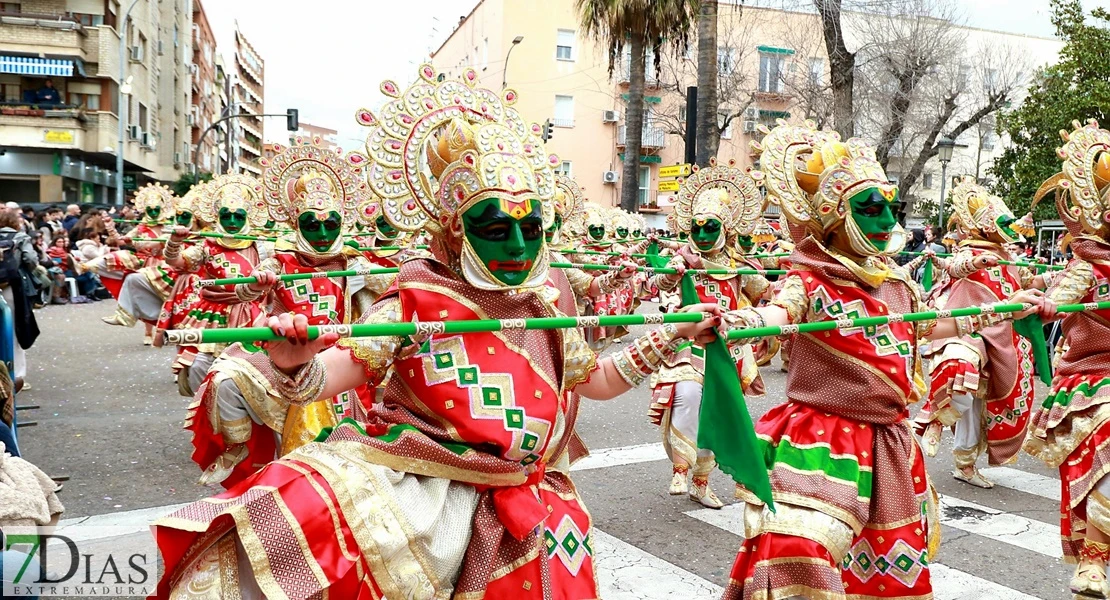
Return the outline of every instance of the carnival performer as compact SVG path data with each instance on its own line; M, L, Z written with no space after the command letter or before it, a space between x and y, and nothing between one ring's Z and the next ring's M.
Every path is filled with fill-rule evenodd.
M289 148L276 144L274 157L262 160L264 193L270 221L293 231L293 241L280 240L272 256L261 261L250 274L257 282L236 285L234 294L241 303L262 305L256 324L262 326L269 317L286 313L306 316L309 325L341 325L353 323L393 284L396 275L369 273L373 266L361 252L344 244L344 234L352 230L357 207L366 205L372 194L361 169L369 160L361 153L345 155L323 147L321 138L297 138ZM258 345L234 343L214 360L188 409L186 423L193 436L193 459L203 470L199 483L232 486L265 464L313 440L323 428L335 426L341 418L352 417L362 422L374 395L366 386L344 391L331 398L292 408L269 382L274 379L271 363ZM280 275L309 274L331 271L361 271L360 275L279 281Z
M272 244L258 240L249 234L267 221L267 212L261 182L246 174L224 174L203 185L194 215L199 223L211 223L218 237L209 237L183 250L183 244L191 232L187 227L176 226L165 248L164 257L169 266L179 271L196 274L200 279L217 279L239 277L249 274L259 262L272 255ZM212 286L200 290L177 326L181 329L202 329L248 326L261 311L257 302L243 302L232 286ZM187 381L202 381L215 358L224 348L226 344L206 344L197 346L189 345L181 347L171 368L178 378L183 370L188 370Z
M1061 505L1061 535L1065 562L1077 564L1070 586L1071 591L1085 598L1109 598L1110 592L1106 577L1106 565L1110 555L1110 439L1110 310L1088 310L1067 315L1062 324L1066 348L1057 364L1049 394L1033 413L1024 449L1049 466L1059 469L1062 484ZM1034 202L1054 192L1057 209L1070 235L1073 258L1048 291L1044 318L1053 318L1056 304L1102 302L1110 298L1110 134L1093 121L1083 125L1076 122L1074 132L1062 133L1065 143L1057 152L1063 162L1062 171L1045 182L1035 196Z
M956 338L948 338L930 343L923 357L930 361L929 378L931 382L928 399L915 419L915 426L922 435L922 447L927 456L936 456L943 427L954 427L954 479L989 490L994 484L976 468L977 457L986 452L989 465L996 466L1015 461L1024 441L1034 398L1032 345L1018 334L1010 321L1003 321L981 331ZM961 238L958 252L946 262L947 283L934 289L931 296L934 309L999 303L1022 289L1035 285L1036 274L1029 269L997 263L1015 259L1003 246L1034 232L1023 228L1001 199L992 195L972 178L964 178L952 189L951 202L954 211L948 229L958 231Z
M719 165L712 158L709 167L695 170L681 185L674 211L677 229L689 233L689 241L668 264L681 273L687 268L733 270L752 267L737 259L730 250L741 236L750 236L760 219L762 200L758 182L763 176L757 172L747 173L731 164ZM674 495L689 494L690 498L710 508L720 508L724 505L709 486L708 478L716 463L712 451L697 447L699 421L706 350L701 346L686 343L652 378L653 393L648 417L661 428L664 447L674 467L669 492ZM697 274L693 278L700 301L719 305L724 312L757 305L770 288L769 282L759 274ZM764 386L749 344L729 346L745 394L763 395ZM674 292L681 280L682 275L655 275L652 284L662 291Z
M287 340L267 344L275 386L290 404L305 404L390 375L385 398L362 424L344 421L323 442L307 444L211 502L199 501L157 522L157 538L167 567L159 593L173 589L220 598L225 594L350 598L598 598L590 537L590 519L571 481L559 470L575 423L562 391L573 389L591 398L611 398L642 381L683 337L703 337L716 319L658 329L611 357L598 360L576 329L534 330L511 327L492 332L444 336L431 321L490 318L514 320L574 313L574 300L565 277L550 267L543 233L553 214L554 177L537 125L526 126L512 105L517 93L476 89L477 72L467 68L461 80L443 80L426 64L408 90L386 81L380 88L390 97L379 117L363 109L358 119L373 126L366 146L372 157L368 179L387 212L412 199L427 215L434 256L403 262L395 288L376 303L364 323L426 323L414 337L339 338L335 332L307 341L307 317L287 313L270 319L270 327Z
M794 336L785 402L767 412L756 425L774 496L774 513L744 487L746 531L723 598L795 598L845 600L849 598L932 598L929 569L939 542L936 501L918 444L909 425L907 407L925 393L918 356L918 339L949 337L983 329L1001 318L992 313L982 316L839 330ZM766 186L797 231L806 232L790 258L794 266L771 305L727 313L724 328L790 324L911 312L922 308L916 285L888 258L902 248L906 236L895 220L899 189L888 180L870 145L856 137L841 143L836 133L817 131L811 122L797 127L780 121L759 146ZM1023 291L1008 300L1018 302L1039 306L1039 292Z
M143 344L150 346L153 341L153 329L163 304L172 289L176 273L167 267L162 257L165 234L163 224L174 219L175 196L169 188L160 184L152 183L140 189L135 195L134 204L141 217L141 222L131 231L120 239L120 243L133 246L135 251L117 250L77 265L77 272L94 272L117 271L130 272L124 276L117 300L116 313L101 320L111 325L133 327L140 319L145 325ZM113 235L115 222L109 222Z

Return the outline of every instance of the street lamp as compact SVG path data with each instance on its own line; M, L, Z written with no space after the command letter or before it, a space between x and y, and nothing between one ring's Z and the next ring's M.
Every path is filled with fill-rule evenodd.
M502 89L504 90L507 85L507 72L509 61L512 51L517 45L521 43L524 38L520 34L512 40L511 45L506 55L503 73Z
M937 235L939 236L944 227L945 187L947 178L946 173L947 167L952 158L956 143L951 139L947 137L943 137L936 142L937 157L940 161L942 165L940 195L938 203L938 224Z
M125 77L127 43L127 29L130 13L139 0L133 0L125 12L121 21L119 32L120 37L119 48L119 85L117 97L118 114L118 141L116 161L116 204L122 207L124 199L123 179L124 175L124 156L126 109L124 102L124 96L130 93L132 77Z

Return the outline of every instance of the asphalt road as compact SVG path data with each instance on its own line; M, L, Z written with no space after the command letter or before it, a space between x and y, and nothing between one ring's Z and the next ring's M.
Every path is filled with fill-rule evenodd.
M23 420L37 420L37 426L20 429L20 445L25 457L53 476L69 476L60 497L67 508L64 518L86 517L188 502L220 491L195 484L199 471L189 458L189 435L181 427L188 400L179 396L168 367L173 352L141 346L142 330L106 326L98 319L114 311L113 301L87 305L50 307L37 313L43 335L28 353L30 390L20 394L16 403L39 405L41 409L19 413ZM929 460L929 471L944 502L943 544L935 562L958 574L936 598L958 600L1071 598L1065 589L1072 569L1059 561L1058 522L1058 475L1027 456L996 475L998 487L982 491L951 479L950 437L946 437L939 456ZM645 447L631 450L648 455L574 473L574 478L586 500L598 529L691 577L724 586L741 538L723 522L736 518L737 511L706 511L685 497L667 495L671 467L660 448ZM579 432L596 455L612 454L612 449L659 443L660 433L646 418L649 391L641 387L609 402L586 402L579 421ZM777 360L763 371L768 394L747 400L754 419L782 400L785 378ZM680 597L678 592L660 595L656 582L646 579L623 592L612 591L607 597L632 598ZM710 480L722 499L731 502L731 482L718 471Z

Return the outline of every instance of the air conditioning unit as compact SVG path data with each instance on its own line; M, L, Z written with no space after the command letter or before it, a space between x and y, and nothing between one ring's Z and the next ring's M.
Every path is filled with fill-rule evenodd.
M615 123L619 121L619 112L612 110L604 110L603 113L603 123Z
M174 165L176 166L180 165L182 161L182 157L181 153L174 153Z
M615 183L619 181L619 172L615 171L605 171L603 174L603 183L610 184Z
M756 133L758 125L756 121L747 120L742 123L742 129L743 133L747 134Z
M187 117L187 125L192 126L196 125L197 119L196 115L194 113L190 113Z
M157 44L157 53L159 56L163 55L163 41L158 39Z
M744 120L754 121L758 119L759 113L759 109L755 107L749 107L744 110L743 116Z
M142 131L140 127L136 125L129 126L129 139L134 140L138 140L142 135Z
M141 145L145 147L152 147L151 142L151 137L149 133L143 132L141 136Z
M141 62L143 58L142 51L142 46L130 46L130 60L134 62Z

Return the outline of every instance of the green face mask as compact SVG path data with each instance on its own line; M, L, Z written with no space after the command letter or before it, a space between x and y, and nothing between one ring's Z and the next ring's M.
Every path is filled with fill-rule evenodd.
M334 210L322 215L312 212L307 212L300 215L298 219L298 228L301 235L311 248L319 252L327 252L333 247L342 230L342 219L340 214ZM320 216L324 217L321 221Z
M685 232L679 232L678 237L680 240L684 241L688 239L688 234Z
M642 230L637 229L632 231L632 235L634 238L638 238L643 237L643 233Z
M886 198L876 188L869 188L858 193L849 199L852 217L861 232L872 246L881 252L886 250L891 238L891 233L897 224L895 210L897 206L897 193L893 200Z
M605 234L605 230L604 226L593 225L589 227L588 232L590 237L595 240L599 240L603 239Z
M720 237L722 232L722 225L720 221L716 219L709 219L701 224L694 222L691 228L691 238L698 250L705 251L712 250Z
M268 230L273 230L276 226L276 222L272 220L267 220L265 224L264 223L264 228Z
M188 211L183 211L176 214L175 219L175 223L179 226L186 227L190 227L193 221L193 213Z
M494 198L480 201L463 214L463 228L467 241L493 277L504 284L512 286L519 285L526 281L544 245L541 206L540 200L529 200L525 206L528 211L522 215L518 214L519 207L514 208L502 200Z
M236 234L243 230L247 222L247 211L244 209L231 210L227 208L220 208L218 218L221 226L226 233Z
M375 220L375 225L378 233L382 238L389 239L394 239L398 236L398 231L390 225L384 216L380 216Z
M158 206L151 206L146 208L144 212L147 218L151 221L157 221L161 215L162 207Z
M629 231L627 228L616 228L616 232L619 239L625 239L628 237Z
M751 236L737 236L737 240L741 247L746 250L750 250L754 245L754 243Z
M552 224L545 232L545 237L548 243L552 242L556 234L561 229L562 223L562 219L560 215L556 215Z

